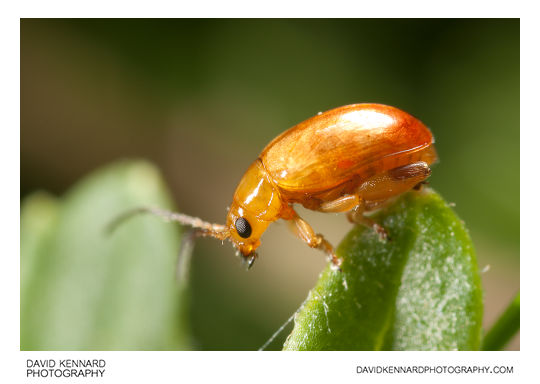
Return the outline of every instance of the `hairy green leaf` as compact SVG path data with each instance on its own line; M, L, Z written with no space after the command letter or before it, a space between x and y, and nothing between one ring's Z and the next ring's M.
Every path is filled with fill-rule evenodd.
M296 315L294 328L284 345L285 350L478 350L480 342L482 307L482 295L474 248L464 224L438 194L427 188L420 192L411 191L377 214L374 219L385 227L389 235L389 241L380 240L372 229L357 225L346 237L336 251L343 260L342 272L327 268Z

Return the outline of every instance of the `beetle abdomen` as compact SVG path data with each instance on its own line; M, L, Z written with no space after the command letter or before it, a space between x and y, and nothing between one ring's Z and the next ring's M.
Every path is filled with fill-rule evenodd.
M355 104L334 109L311 118L291 128L272 141L262 152L260 158L275 183L285 191L311 194L332 189L353 179L361 179L408 163L415 152L421 152L432 145L433 137L429 129L416 118L396 108L378 104ZM436 156L433 151L432 161L425 161L429 164L435 160Z

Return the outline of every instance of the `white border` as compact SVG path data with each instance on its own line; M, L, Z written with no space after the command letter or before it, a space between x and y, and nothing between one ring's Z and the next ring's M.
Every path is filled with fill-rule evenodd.
M338 382L378 382L392 379L422 381L487 380L493 382L538 376L536 350L538 345L537 318L538 262L537 227L538 208L537 197L537 149L539 126L537 117L540 61L538 55L538 24L532 3L499 1L482 2L458 1L443 3L431 1L387 1L383 2L335 1L292 2L283 0L256 4L252 1L192 2L187 3L162 1L144 2L115 2L109 1L77 2L67 1L25 1L2 6L1 34L2 42L2 137L0 141L2 161L2 252L0 272L2 303L1 343L3 352L0 377L3 382L24 382L26 358L106 358L108 367L105 379L84 379L84 382L150 381L169 382L190 379L194 381L233 379L237 382L277 382L304 379ZM523 290L522 352L481 353L477 352L433 353L410 352L406 353L326 352L311 353L251 352L220 353L208 352L19 352L19 234L20 144L20 108L19 17L104 17L395 17L521 17L522 46L521 63L521 248L523 268L521 278ZM514 365L515 373L511 375L461 375L457 376L435 375L373 375L369 376L357 375L354 370L358 364L452 364Z
M497 0L487 1L455 0L448 2L443 2L424 0L410 0L406 1L394 0L369 1L353 0L295 0L277 0L261 2L246 0L230 0L226 1L212 0L187 1L177 0L132 1L122 0L118 1L100 0L81 2L66 0L41 1L37 0L20 1L14 11L18 17L84 17L145 17L149 18L186 17L202 18L206 17L233 18L241 17L270 18L282 17L297 18L356 18L367 17L390 18L413 17L438 17L442 18L465 17L518 17L526 15L525 7L520 5L520 1L512 2Z
M487 353L465 352L260 352L83 352L36 352L20 354L18 364L19 374L26 375L27 359L90 359L101 358L106 360L105 373L104 378L87 379L67 379L67 381L83 380L90 383L149 382L165 383L170 382L199 382L218 383L223 381L238 383L289 383L301 380L330 383L386 382L391 380L410 381L417 383L438 383L479 380L494 383L518 380L523 377L519 362L520 356L519 352L497 352ZM357 366L366 367L380 366L441 367L489 367L513 367L513 374L478 373L458 373L357 374ZM31 382L54 381L35 377L26 381Z

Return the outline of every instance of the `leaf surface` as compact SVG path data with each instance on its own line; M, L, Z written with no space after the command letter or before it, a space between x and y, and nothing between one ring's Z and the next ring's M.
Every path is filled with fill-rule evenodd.
M441 197L430 189L424 188L422 192L412 191L405 194L373 218L388 231L389 240L382 242L371 228L356 225L337 248L338 255L343 259L342 272L332 270L328 265L296 316L294 328L284 345L284 350L475 350L479 349L482 314L482 295L474 248L465 226Z
M106 235L105 228L117 215L131 208L142 206L155 206L166 209L172 209L171 200L158 171L150 164L140 161L124 161L97 170L74 186L64 197L59 199L40 193L28 197L22 204L21 223L21 350L139 350L184 349L189 347L185 309L185 289L181 289L175 280L176 259L180 243L179 227L154 217L138 216L123 224L111 235Z

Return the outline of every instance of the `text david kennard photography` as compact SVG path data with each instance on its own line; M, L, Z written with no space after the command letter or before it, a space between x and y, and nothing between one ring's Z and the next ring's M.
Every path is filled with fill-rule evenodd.
M85 360L79 359L53 359L39 360L27 359L26 366L27 370L26 377L104 377L106 362L102 359Z

